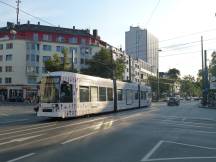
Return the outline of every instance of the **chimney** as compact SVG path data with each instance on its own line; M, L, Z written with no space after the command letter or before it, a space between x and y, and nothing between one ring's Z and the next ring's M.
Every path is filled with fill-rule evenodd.
M73 26L73 30L75 30L75 26Z
M98 31L99 30L95 29L93 31L93 37L97 38L98 36Z
M40 22L38 22L38 25L40 25Z
M30 21L28 19L27 24L30 24Z

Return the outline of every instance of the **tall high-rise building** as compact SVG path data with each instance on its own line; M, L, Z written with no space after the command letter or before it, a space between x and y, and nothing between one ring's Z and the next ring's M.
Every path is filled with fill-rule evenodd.
M158 59L159 45L158 40L155 36L150 33L145 29L141 29L140 27L132 27L131 25L130 30L125 33L125 47L126 53L132 57L134 59L141 59L143 60L151 66L147 68L153 73L155 74L157 73L158 65Z

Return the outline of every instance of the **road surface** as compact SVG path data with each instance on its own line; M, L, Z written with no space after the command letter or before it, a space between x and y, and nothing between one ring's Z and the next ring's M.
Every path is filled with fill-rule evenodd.
M204 109L198 107L198 102L183 102L178 106L173 106L167 107L165 103L155 103L149 108L138 109L109 114L66 120L60 120L44 118L37 118L32 110L32 106L0 106L0 162L93 162L171 162L169 161L178 162L216 162L216 109Z

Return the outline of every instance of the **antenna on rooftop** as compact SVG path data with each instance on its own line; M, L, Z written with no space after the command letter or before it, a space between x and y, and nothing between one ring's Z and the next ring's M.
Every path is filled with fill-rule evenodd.
M16 1L17 5L16 11L17 15L17 22L16 22L18 26L19 22L19 4L22 2L19 0Z

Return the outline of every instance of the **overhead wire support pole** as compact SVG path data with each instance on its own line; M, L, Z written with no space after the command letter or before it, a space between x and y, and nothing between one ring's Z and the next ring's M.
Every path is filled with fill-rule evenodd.
M208 78L208 74L207 59L207 52L205 49L204 54L204 64L205 74L204 72L205 78L205 88L204 92L205 94L204 98L205 102L204 102L206 106L208 103L208 95L209 87Z
M17 5L16 12L17 14L16 23L18 26L19 20L19 4L22 2L19 0L16 1Z
M203 52L204 54L203 49L203 36L201 36L201 52L202 66L202 94L203 100L202 98L202 103L205 104L205 98L204 100L205 96L204 92L205 88L205 83L204 85L205 81L204 68L204 61Z
M118 110L117 105L117 89L116 74L116 68L113 58L113 52L114 51L110 50L111 54L111 58L112 56L111 60L112 68L112 72L113 86L113 93L114 107L114 112L117 112L117 108Z

